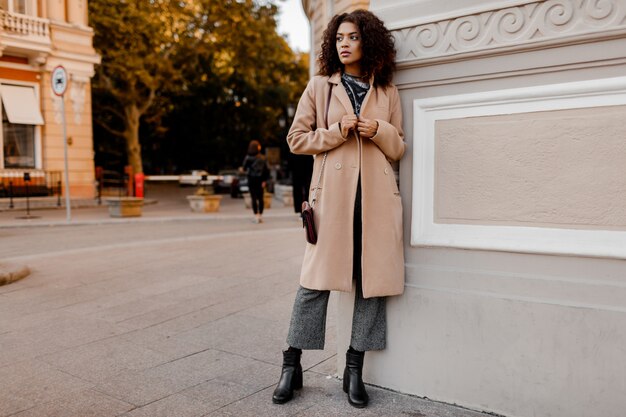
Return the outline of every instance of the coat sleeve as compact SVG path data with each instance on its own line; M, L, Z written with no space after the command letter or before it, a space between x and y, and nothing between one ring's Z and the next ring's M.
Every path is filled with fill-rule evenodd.
M397 89L394 85L390 92L390 104L391 114L389 122L384 120L376 119L378 123L378 130L376 135L371 139L390 160L396 161L401 159L406 149L406 144L404 141L404 135L402 127L402 112L400 100Z
M335 148L343 144L347 139L342 136L339 127L339 123L333 123L327 128L316 127L317 111L326 112L326 108L319 108L316 104L323 100L316 100L316 91L324 91L324 89L316 89L314 84L317 78L313 78L307 86L298 104L294 120L288 134L287 139L291 152L295 154L312 155L318 154ZM326 106L327 98L325 95L322 106Z

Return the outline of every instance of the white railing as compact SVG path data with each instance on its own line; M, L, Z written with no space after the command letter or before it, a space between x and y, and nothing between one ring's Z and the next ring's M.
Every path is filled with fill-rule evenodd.
M48 38L50 33L49 25L49 21L46 19L15 13L11 13L0 9L0 30L21 35Z

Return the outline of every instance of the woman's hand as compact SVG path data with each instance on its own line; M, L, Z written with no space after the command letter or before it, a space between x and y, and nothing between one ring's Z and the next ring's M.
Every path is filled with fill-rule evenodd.
M356 130L358 119L356 115L344 115L342 118L341 123L340 121L341 134L344 138L348 136L350 130Z
M376 120L366 119L360 119L357 124L357 128L359 135L363 138L370 139L376 135L378 130L378 123Z

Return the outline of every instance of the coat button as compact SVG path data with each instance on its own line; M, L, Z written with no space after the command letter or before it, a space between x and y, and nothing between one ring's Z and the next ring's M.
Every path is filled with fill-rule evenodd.
M335 168L339 170L339 169L343 168L342 167L341 163L337 162L335 165Z
M384 171L385 175L389 174L388 173L388 168L385 168Z

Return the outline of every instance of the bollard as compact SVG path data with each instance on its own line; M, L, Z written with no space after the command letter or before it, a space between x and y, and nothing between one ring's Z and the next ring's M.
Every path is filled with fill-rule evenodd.
M145 177L143 173L136 173L134 177L135 179L135 197L143 198L144 196L144 183Z
M61 207L61 195L62 193L61 182L59 179L57 186L57 207Z
M10 199L9 208L12 209L14 208L13 197L13 183L11 179L9 182L9 195Z
M24 172L23 177L25 185L26 195L26 216L30 218L29 195L29 184L31 179L30 174L29 172Z

